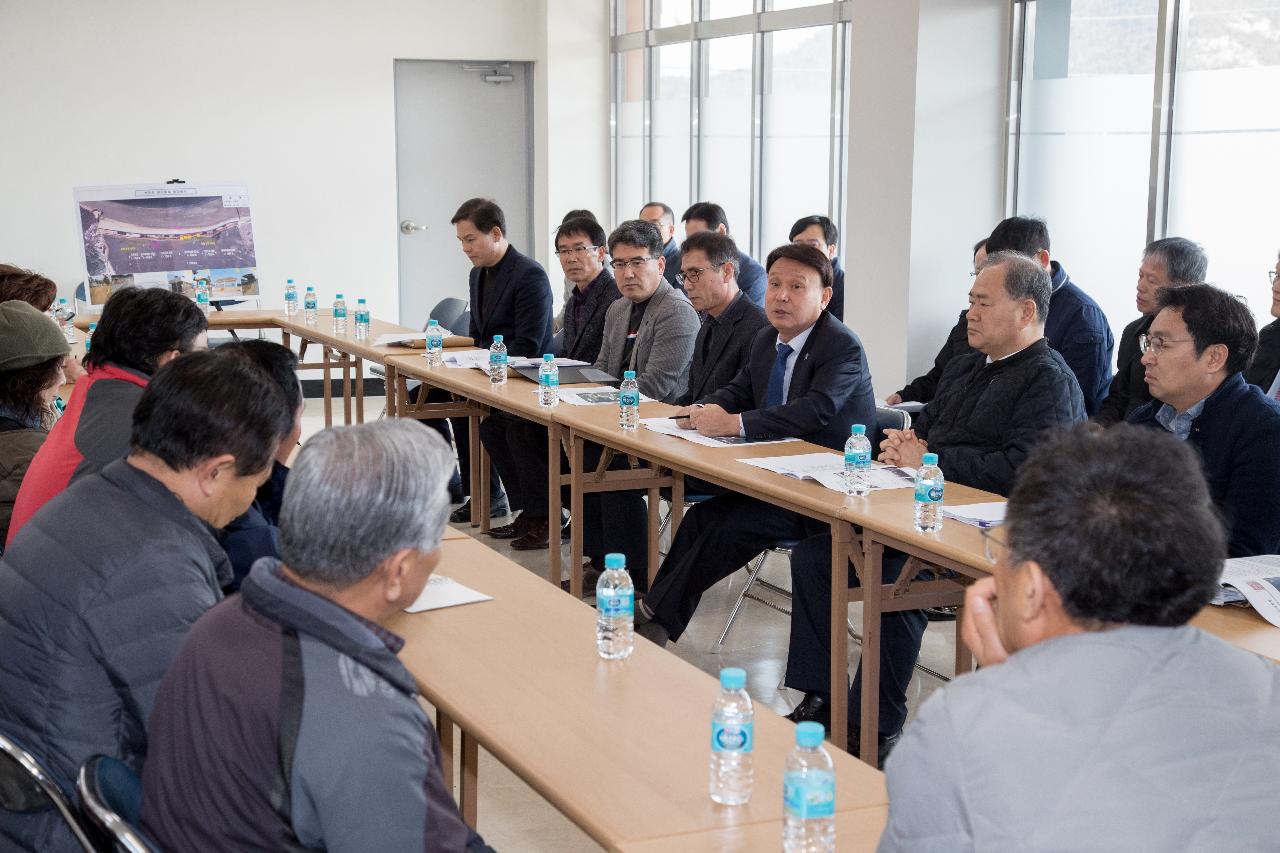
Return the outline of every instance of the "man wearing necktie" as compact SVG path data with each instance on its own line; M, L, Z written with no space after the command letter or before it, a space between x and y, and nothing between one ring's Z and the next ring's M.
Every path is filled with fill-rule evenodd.
M767 260L766 314L770 324L755 335L747 362L729 384L676 413L679 425L710 437L739 438L748 441L795 437L837 450L843 447L853 423L874 424L875 403L869 369L858 336L825 310L831 296L832 268L825 253L804 244L787 244L772 251ZM732 492L698 504L687 514L650 590L636 609L638 632L659 644L680 638L704 591L780 540L805 537L817 531L816 523L796 513Z

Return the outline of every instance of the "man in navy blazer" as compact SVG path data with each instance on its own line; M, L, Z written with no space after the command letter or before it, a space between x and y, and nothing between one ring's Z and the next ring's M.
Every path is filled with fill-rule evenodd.
M1128 422L1167 431L1194 446L1200 455L1213 502L1223 517L1228 534L1228 554L1231 558L1280 553L1280 404L1241 377L1257 349L1256 322L1247 307L1232 295L1205 283L1165 288L1158 297L1158 311L1147 333L1139 337L1146 383L1154 399L1128 416Z
M687 208L682 217L687 237L703 231L713 231L729 236L729 228L724 208L714 202L698 202ZM766 271L755 259L745 252L738 250L738 284L743 293L755 304L763 307L765 303Z
M747 364L727 386L676 413L681 425L710 437L752 440L795 437L834 449L842 448L854 423L874 424L875 403L869 369L858 336L825 310L831 296L832 268L825 253L804 244L787 244L772 251L767 259L768 281L765 308L771 326L757 332ZM661 645L682 635L704 591L776 542L811 535L822 526L796 513L732 492L694 506L684 520L651 589L636 609L637 632Z
M545 270L534 260L520 253L507 241L504 212L493 200L473 197L462 204L451 220L464 253L473 265L469 278L470 322L468 333L479 348L487 349L492 345L494 335L503 335L509 356L539 357L552 349L552 290ZM469 495L469 436L466 419L457 418L453 420L453 434L460 462L461 496ZM491 467L494 516L506 514L507 500L497 481L496 471ZM432 388L428 393L427 402L437 402L449 399L447 392ZM470 508L465 504L450 517L455 522L470 518ZM428 422L448 438L442 419Z

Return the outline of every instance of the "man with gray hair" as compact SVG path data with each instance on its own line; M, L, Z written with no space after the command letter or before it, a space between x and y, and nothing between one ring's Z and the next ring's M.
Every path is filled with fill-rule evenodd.
M1105 397L1093 419L1105 426L1123 422L1128 416L1151 400L1152 396L1145 379L1145 372L1138 339L1148 332L1158 310L1157 305L1160 293L1170 286L1205 283L1208 265L1207 254L1199 244L1185 238L1171 237L1150 242L1145 249L1139 270L1135 303L1141 315L1122 330L1117 359L1117 368Z
M880 460L896 465L920 467L924 452L936 453L947 481L1008 495L1018 466L1049 431L1085 421L1084 399L1075 375L1062 356L1048 345L1044 330L1052 291L1050 273L1036 260L1014 251L999 251L987 257L969 293L967 339L974 352L951 358L943 372L935 395L910 430L887 430ZM812 720L829 724L831 534L820 534L801 541L792 551L793 613L785 684L806 694L789 716L796 722ZM898 739L907 716L906 696L927 622L922 610L885 613L881 624L878 756L882 762ZM893 582L905 564L905 555L890 549L885 554L885 582ZM856 677L849 690L849 708L858 709L861 703L861 680ZM850 745L859 744L861 735L856 718L849 720ZM851 588L859 583L851 566L848 579Z
M280 560L261 558L235 595L199 618L162 683L149 724L150 748L143 776L142 826L165 850L280 849L479 851L490 850L462 820L442 774L435 731L419 703L415 681L396 656L404 641L379 625L417 599L440 560L439 542L446 523L451 454L440 436L409 421L390 420L325 430L306 442L289 477L280 518Z

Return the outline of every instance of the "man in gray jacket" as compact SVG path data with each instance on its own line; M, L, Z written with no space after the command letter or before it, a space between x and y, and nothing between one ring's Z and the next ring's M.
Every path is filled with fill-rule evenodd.
M306 442L290 475L280 519L280 559L261 558L237 595L211 610L197 622L161 686L149 727L151 750L143 776L142 825L167 850L470 851L490 849L463 821L443 776L436 733L418 701L416 682L397 657L404 641L379 624L414 603L440 559L439 542L446 522L452 453L438 434L401 419L325 430Z
M73 484L46 504L16 536L0 565L0 730L34 753L72 800L77 770L94 754L112 755L139 771L147 754L146 726L160 681L191 624L221 598L220 587L231 580L231 566L213 531L245 512L268 475L279 441L292 430L294 416L278 384L257 366L204 351L182 356L156 372L134 410L130 454ZM0 808L0 849L79 850L54 810L18 815Z
M960 677L926 702L887 762L890 814L880 851L1045 850L1274 850L1280 827L1273 794L1280 771L1280 667L1186 625L1214 594L1227 543L1194 451L1172 437L1121 425L1107 432L1083 426L1043 444L1020 467L1008 505L1006 525L985 532L993 574L968 588L962 636L983 669Z

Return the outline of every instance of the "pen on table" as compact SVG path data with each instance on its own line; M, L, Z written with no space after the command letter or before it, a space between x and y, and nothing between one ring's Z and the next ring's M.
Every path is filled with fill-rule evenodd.
M692 416L685 414L683 415L678 415L670 416L667 418L673 420L684 419L688 419ZM702 404L694 404L694 407L701 408L706 407Z

